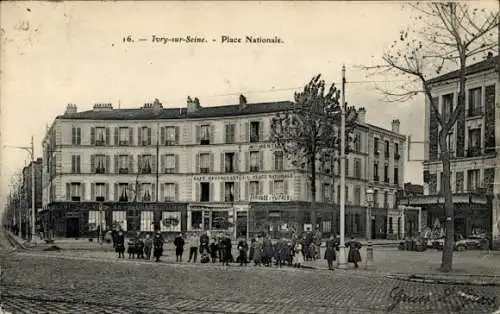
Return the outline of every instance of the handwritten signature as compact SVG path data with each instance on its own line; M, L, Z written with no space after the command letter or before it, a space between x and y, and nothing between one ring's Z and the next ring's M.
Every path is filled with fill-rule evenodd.
M391 291L389 295L393 302L387 309L388 313L392 311L401 303L416 303L420 304L439 303L450 305L454 311L459 311L469 303L474 303L492 306L496 304L496 297L477 296L470 288L466 288L458 290L455 288L445 288L443 293L434 295L435 294L430 293L423 295L408 295L403 288L396 286ZM455 299L451 297L456 296Z

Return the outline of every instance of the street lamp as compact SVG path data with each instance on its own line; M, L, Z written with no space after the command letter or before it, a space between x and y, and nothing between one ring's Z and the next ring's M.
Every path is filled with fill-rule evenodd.
M371 233L372 208L374 203L374 198L373 200L374 193L373 189L369 188L368 188L366 192L367 205L366 214L366 228L367 250L367 259L366 268L369 268L369 264L373 264L373 249L371 241L372 236Z
M36 216L35 207L35 167L34 163L35 159L34 154L34 140L32 135L31 138L31 146L29 147L16 146L4 145L4 147L21 149L26 151L30 154L31 160L31 237L30 241L34 242L33 241L36 233L35 226L35 214Z

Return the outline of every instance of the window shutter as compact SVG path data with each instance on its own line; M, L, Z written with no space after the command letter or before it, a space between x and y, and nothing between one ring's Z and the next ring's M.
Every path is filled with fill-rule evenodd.
M157 171L162 173L165 172L166 164L166 155L161 155L160 163L159 168L161 170Z
M165 192L164 194L165 186L166 186L165 183L161 183L160 186L160 192L159 190L160 194L159 199L160 202L164 202L165 200Z
M110 156L108 155L106 155L106 161L105 159L106 165L106 170L105 168L106 173L111 173L110 164Z
M155 201L157 201L156 196L156 184L152 184L152 190L151 197L152 195L151 201L157 202Z
M244 123L243 142L249 142L250 140L250 123L248 122L246 122Z
M81 185L81 201L84 201L86 198L85 199L86 195L86 184L82 182Z
M91 155L90 168L91 168L90 171L92 173L96 172L95 171L95 155Z
M260 151L259 156L259 171L264 171L264 152L262 151Z
M110 129L108 128L106 128L106 137L105 141L106 145L110 145Z
M197 173L201 172L200 171L200 155L201 154L197 153L195 163L195 168L194 172Z
M91 183L91 199L92 201L96 199L95 196L95 183Z
M215 171L214 166L214 154L212 153L210 153L210 172L214 172Z
M200 183L198 182L199 183L195 183L195 202L200 202L201 198L201 194Z
M177 201L179 200L179 186L180 185L176 184L174 186L175 191L174 200Z
M275 181L271 180L269 182L269 194L272 195L274 194L274 182Z
M245 152L245 167L244 165L245 172L249 172L250 170L250 152Z
M114 132L114 145L117 146L119 145L119 128L117 127L115 127Z
M225 202L225 183L226 182L222 181L220 183L220 202Z
M76 157L77 165L76 163L77 171L79 174L81 171L80 155L77 155Z
M238 142L236 135L237 135L236 132L236 124L230 124L230 133L232 134L233 142Z
M119 173L119 155L115 155L114 158L114 169L115 173Z
M71 199L71 187L70 183L66 183L66 198L69 202Z
M137 130L138 134L138 140L137 145L140 146L142 145L142 130L141 126L138 126Z
M109 200L109 185L107 182L105 185L105 200Z
M155 154L154 156L150 156L152 157L151 160L151 167L152 173L156 173L157 171L157 157Z
M284 186L284 194L287 195L288 195L288 180L284 179L284 184L283 182Z
M263 195L264 193L263 194L264 181L259 181L259 185L258 189L259 195Z
M209 201L212 202L214 201L214 196L215 195L214 191L215 193L214 188L215 185L212 181L210 184L210 190Z
M118 183L115 183L114 186L114 197L115 201L119 201L119 196L118 192L119 194L118 187Z
M180 128L181 127L177 126L175 128L175 142L176 144L180 144Z
M76 143L76 128L74 127L72 127L72 140L71 142L74 146Z
M138 156L137 165L137 169L138 169L137 171L138 173L141 172L142 168L142 156L140 155Z
M166 143L166 127L161 127L160 130L160 143L161 145L165 145Z
M216 138L215 135L215 125L212 123L210 126L210 135L209 133L210 144L214 144L216 142L215 139Z
M152 129L150 128L148 128L148 139L147 144L150 145L151 145L152 141Z
M90 134L91 140L91 145L95 145L95 128L93 127L91 127L91 136Z
M263 141L265 140L264 137L264 121L260 121L259 124L259 141Z
M201 133L201 129L200 125L196 125L195 130L195 144L199 144L200 142Z
M228 144L229 142L230 127L231 125L226 123L224 126L224 143Z
M249 181L245 181L245 192L246 200L249 201L250 201L250 185Z
M133 135L133 128L131 127L129 127L129 145L133 145L134 143L133 138L134 140Z
M271 168L275 170L278 170L276 166L276 152L274 152L276 151L272 152L272 166Z
M240 199L240 185L239 181L236 181L234 184L234 197L235 201L239 201Z
M220 172L224 173L225 171L225 154L223 151L220 155Z
M179 173L179 156L177 153L175 156L175 172L178 173Z
M128 173L132 173L134 172L133 163L134 165L133 161L134 157L133 159L134 156L133 155L129 155L128 161L129 161L128 169Z
M240 167L239 153L237 152L235 152L234 157L234 171L237 172L239 171Z

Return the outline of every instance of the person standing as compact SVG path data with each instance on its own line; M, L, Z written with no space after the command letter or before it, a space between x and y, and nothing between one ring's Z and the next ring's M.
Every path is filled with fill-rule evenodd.
M153 241L153 252L155 259L156 262L160 262L160 258L163 254L163 247L164 241L159 231L158 230Z
M209 245L210 239L207 233L205 232L204 231L200 237L200 254L207 253L208 253L209 249Z
M198 239L199 239L196 233L194 233L188 238L189 248L189 257L188 262L191 262L192 259L195 264L197 260L198 248Z
M125 240L124 235L122 230L121 230L117 233L116 237L115 250L118 254L118 258L124 258L125 246Z
M361 262L361 255L359 250L361 249L361 243L355 240L352 236L351 239L346 245L346 247L349 247L348 259L348 263L354 263L355 268L359 268L358 263Z
M185 241L180 232L177 237L176 237L174 241L174 245L176 248L176 262L182 262L182 257L184 249Z
M213 238L209 247L212 263L216 263L218 255L219 249L218 245L215 238Z
M146 237L144 241L144 247L145 257L148 261L149 260L151 259L151 252L153 245L153 241L150 236L150 234L146 234Z
M224 265L228 266L232 256L232 246L231 239L227 235L223 237L222 242L222 259L223 265Z
M294 248L294 253L293 262L294 266L300 268L304 262L303 247L301 243L299 242L298 241Z
M238 245L239 256L240 266L243 266L243 264L247 265L248 263L247 257L248 245L246 241L245 240L241 240Z
M333 263L336 259L336 242L334 236L332 235L328 241L326 243L326 249L324 258L327 260L329 270L334 270Z

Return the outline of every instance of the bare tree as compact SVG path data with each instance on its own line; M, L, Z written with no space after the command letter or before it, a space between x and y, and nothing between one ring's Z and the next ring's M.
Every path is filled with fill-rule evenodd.
M273 118L271 129L271 139L283 152L285 157L290 160L295 167L302 169L306 169L309 175L311 198L311 222L314 229L316 225L316 188L317 164L331 164L332 159L338 157L340 150L340 132L341 110L339 98L340 92L333 83L326 93L325 80L320 80L320 75L316 75L305 87L303 91L295 93L293 106L290 111L279 113ZM349 147L357 116L357 112L354 107L348 107L346 111L346 147Z
M447 272L452 270L454 234L454 208L450 180L450 153L448 145L449 132L456 123L458 118L465 112L465 100L466 66L480 55L498 49L498 37L494 34L498 27L498 11L493 12L483 9L475 8L464 2L430 2L420 3L409 4L415 15L415 28L409 28L400 32L399 37L383 55L383 65L366 66L365 69L377 74L383 73L403 76L406 83L391 91L382 88L383 93L388 101L405 101L421 93L424 94L432 112L435 116L439 127L438 140L440 151L439 158L443 165L442 192L445 198L446 236L441 265L442 271ZM448 108L444 111L440 111L438 107L438 100L433 95L431 78L451 68L458 68L458 101L456 107Z

